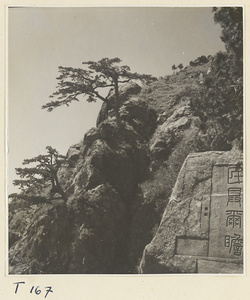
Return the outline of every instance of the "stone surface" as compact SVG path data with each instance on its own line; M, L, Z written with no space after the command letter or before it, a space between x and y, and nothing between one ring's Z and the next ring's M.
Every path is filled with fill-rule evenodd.
M241 166L233 165L214 165L212 173L212 183L211 206L211 218L210 216L209 256L217 257L234 258L240 255L243 242L243 195L242 178L243 174ZM233 176L237 173L237 177Z
M183 130L189 128L191 124L190 111L190 106L185 106L178 109L161 125L157 129L150 143L150 149L153 159L167 159L167 158L175 144L182 138Z
M25 210L19 211L18 215L10 221L10 235L14 230L18 234L18 238L10 249L9 256L9 274L45 274L56 273L58 274L67 272L68 264L68 254L72 236L70 232L72 228L72 220L66 207L65 202L56 204L41 204L30 207Z
M31 207L30 203L14 202L9 204L11 208L9 238L10 244L9 259L9 273L14 274L40 274L63 273L67 274L90 273L104 274L119 273L126 273L136 265L146 243L150 241L143 229L151 230L150 224L142 228L138 234L130 231L129 225L136 231L138 222L132 217L139 214L151 216L151 210L147 209L139 211L137 206L131 210L138 184L144 177L150 163L147 145L150 137L148 133L153 131L155 117L153 113L143 101L131 100L123 108L124 118L120 127L110 118L104 121L96 128L92 128L86 133L82 142L71 147L67 154L72 163L68 166L61 168L58 173L59 180L68 197L67 203L54 200L49 204L42 204ZM140 239L133 251L128 251L128 246L135 243L139 235ZM147 237L141 239L143 234ZM144 134L139 134L140 129Z
M82 145L83 144L80 143L76 144L70 147L68 151L67 152L66 157L70 160L76 161L79 157L80 153L80 148L81 150Z
M128 99L128 97L132 95L136 95L140 93L141 89L141 88L137 83L133 82L129 82L124 84L123 84L119 86L119 92L121 100L121 103ZM111 89L109 93L108 97L110 101L110 102L114 101L115 94L113 89Z
M71 232L72 241L70 245L67 273L77 274L82 273L115 273L115 269L121 271L120 267L124 265L123 261L125 257L124 248L124 242L125 206L119 194L109 184L101 184L92 189L77 195L71 198L68 203L68 209L74 217L74 225Z
M130 82L132 83L126 83L120 86L119 89L120 99L121 103L122 103L127 100L128 100L129 97L133 95L136 95L141 91L141 87L137 84L134 82ZM108 96L108 103L103 102L99 113L97 119L96 126L100 125L102 122L108 118L109 112L112 108L115 100L115 94L113 89L111 89Z
M206 239L183 238L177 238L176 241L176 255L180 255L197 256L207 256L208 242L208 240Z
M120 113L121 117L122 120L128 122L139 135L146 139L152 135L156 127L156 122L157 118L156 114L154 110L149 108L147 103L141 99L136 97L131 97L130 99L124 102L120 109Z
M242 267L242 258L227 258L232 256L231 243L240 242L234 235L227 238L226 257L212 259L204 255L209 252L219 256L218 247L211 246L208 241L211 216L220 222L218 217L211 215L212 207L211 198L217 208L226 212L225 207L217 205L224 196L217 197L211 189L212 184L210 163L208 154L201 154L193 158L194 166L190 163L183 179L179 178L171 203L158 231L159 223L184 160L190 152L213 150L229 150L224 145L227 139L220 126L215 127L214 120L208 120L206 124L211 123L211 132L207 131L199 117L193 115L189 106L193 97L197 95L195 90L198 86L197 76L206 69L207 65L198 70L192 68L175 76L163 78L148 86L138 95L140 87L124 85L121 90L123 97L120 110L122 125L117 127L114 110L103 103L97 122L97 128L90 129L79 144L70 147L68 155L71 165L60 168L58 174L59 180L68 198L67 204L53 199L50 204L32 204L26 201L13 201L9 206L10 274L51 273L70 273L137 273L145 245L149 244L144 254L141 271L150 273L205 272L213 272L209 266L217 263L224 272L230 266L231 273ZM215 230L214 241L225 233ZM237 190L230 190L230 196L237 197ZM213 199L208 196L209 192L215 195ZM108 96L114 99L112 90ZM188 91L191 86L192 94ZM143 183L147 188L142 188ZM216 160L217 154L213 154Z
M211 261L204 260L200 259L198 259L197 262L197 273L209 274L210 273L217 274L215 273L230 274L239 274L243 273L243 267L241 262L232 262L228 260L226 260L222 262L217 260Z
M168 204L166 208L159 228L151 243L146 246L141 263L140 268L140 273L194 273L198 272L217 273L242 273L243 251L243 223L242 170L242 154L232 151L230 152L209 152L190 154L187 158L180 172ZM211 258L215 263L210 265L210 260L207 258ZM198 257L200 268L196 268ZM228 259L230 259L230 264L226 264ZM220 261L220 264L215 264Z

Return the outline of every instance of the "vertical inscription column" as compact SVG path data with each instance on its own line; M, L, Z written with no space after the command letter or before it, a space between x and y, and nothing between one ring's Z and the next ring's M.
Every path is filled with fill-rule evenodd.
M242 166L234 165L216 165L213 167L212 180L211 209L210 218L209 245L209 257L234 258L241 258L243 255L243 175Z

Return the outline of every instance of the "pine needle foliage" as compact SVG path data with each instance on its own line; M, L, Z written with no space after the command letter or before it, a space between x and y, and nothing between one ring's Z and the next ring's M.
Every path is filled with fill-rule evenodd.
M35 166L20 168L16 168L16 174L21 178L13 181L14 186L16 186L21 190L21 194L14 193L9 195L10 198L19 198L27 200L36 199L39 203L39 198L42 202L46 202L46 197L40 195L45 188L50 187L49 200L53 199L55 194L59 194L65 202L67 198L59 182L57 174L59 169L62 165L69 164L69 162L66 157L62 155L55 149L50 146L46 146L47 154L43 155L39 155L33 158L29 159L24 159L23 165L33 164Z
M232 144L235 140L239 141L240 148L242 148L243 136L243 33L243 16L241 7L224 7L220 8L213 8L214 18L215 22L220 24L222 28L221 38L226 47L226 52L218 52L215 57L211 65L211 73L207 75L197 97L193 99L191 104L195 114L199 116L209 131L209 126L215 127L215 123L222 128L224 139L223 144L219 143L215 150L225 150L228 144Z
M86 97L87 102L96 102L98 99L106 103L109 102L108 96L104 97L101 92L102 89L107 88L113 88L115 92L115 101L113 109L115 110L117 124L120 125L120 118L119 109L121 105L119 91L119 85L125 83L135 80L146 84L152 81L156 80L156 78L150 75L134 73L130 71L130 67L126 65L121 65L121 59L117 57L115 58L104 58L96 62L94 61L87 61L82 63L86 68L59 67L60 76L57 78L58 82L57 91L50 96L52 98L57 98L57 100L53 100L42 106L42 109L47 109L49 112L58 107L64 105L68 106L73 101L79 101L79 96L83 96Z

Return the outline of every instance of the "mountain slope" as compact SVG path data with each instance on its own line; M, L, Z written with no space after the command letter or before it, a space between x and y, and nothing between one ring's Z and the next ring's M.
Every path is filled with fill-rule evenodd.
M124 93L123 104L120 110L122 122L122 126L118 127L112 110L104 106L98 118L97 127L90 129L79 143L68 150L67 157L72 163L69 167L62 167L59 172L60 182L68 198L67 204L61 200L52 200L51 204L40 203L32 205L28 202L15 199L10 203L9 230L10 251L9 256L10 274L69 273L73 274L82 273L136 273L144 248L152 239L158 227L182 164L189 153L211 150L229 150L233 144L218 143L218 136L223 133L223 128L215 121L213 126L208 126L209 120L204 121L193 109L193 101L199 96L205 80L210 71L213 58L209 57L205 61L198 59L190 66L176 74L162 78L149 86L143 88L139 94L140 87L128 85L122 88Z

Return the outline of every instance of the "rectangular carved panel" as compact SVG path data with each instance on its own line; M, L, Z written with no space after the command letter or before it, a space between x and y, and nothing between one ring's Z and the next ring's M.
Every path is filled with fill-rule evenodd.
M213 167L212 182L212 190L211 201L210 220L209 243L209 257L234 258L239 258L243 257L243 203L242 166L234 165L216 165Z
M208 252L208 241L207 239L187 238L178 237L176 243L176 253L177 255L196 256L207 256Z

